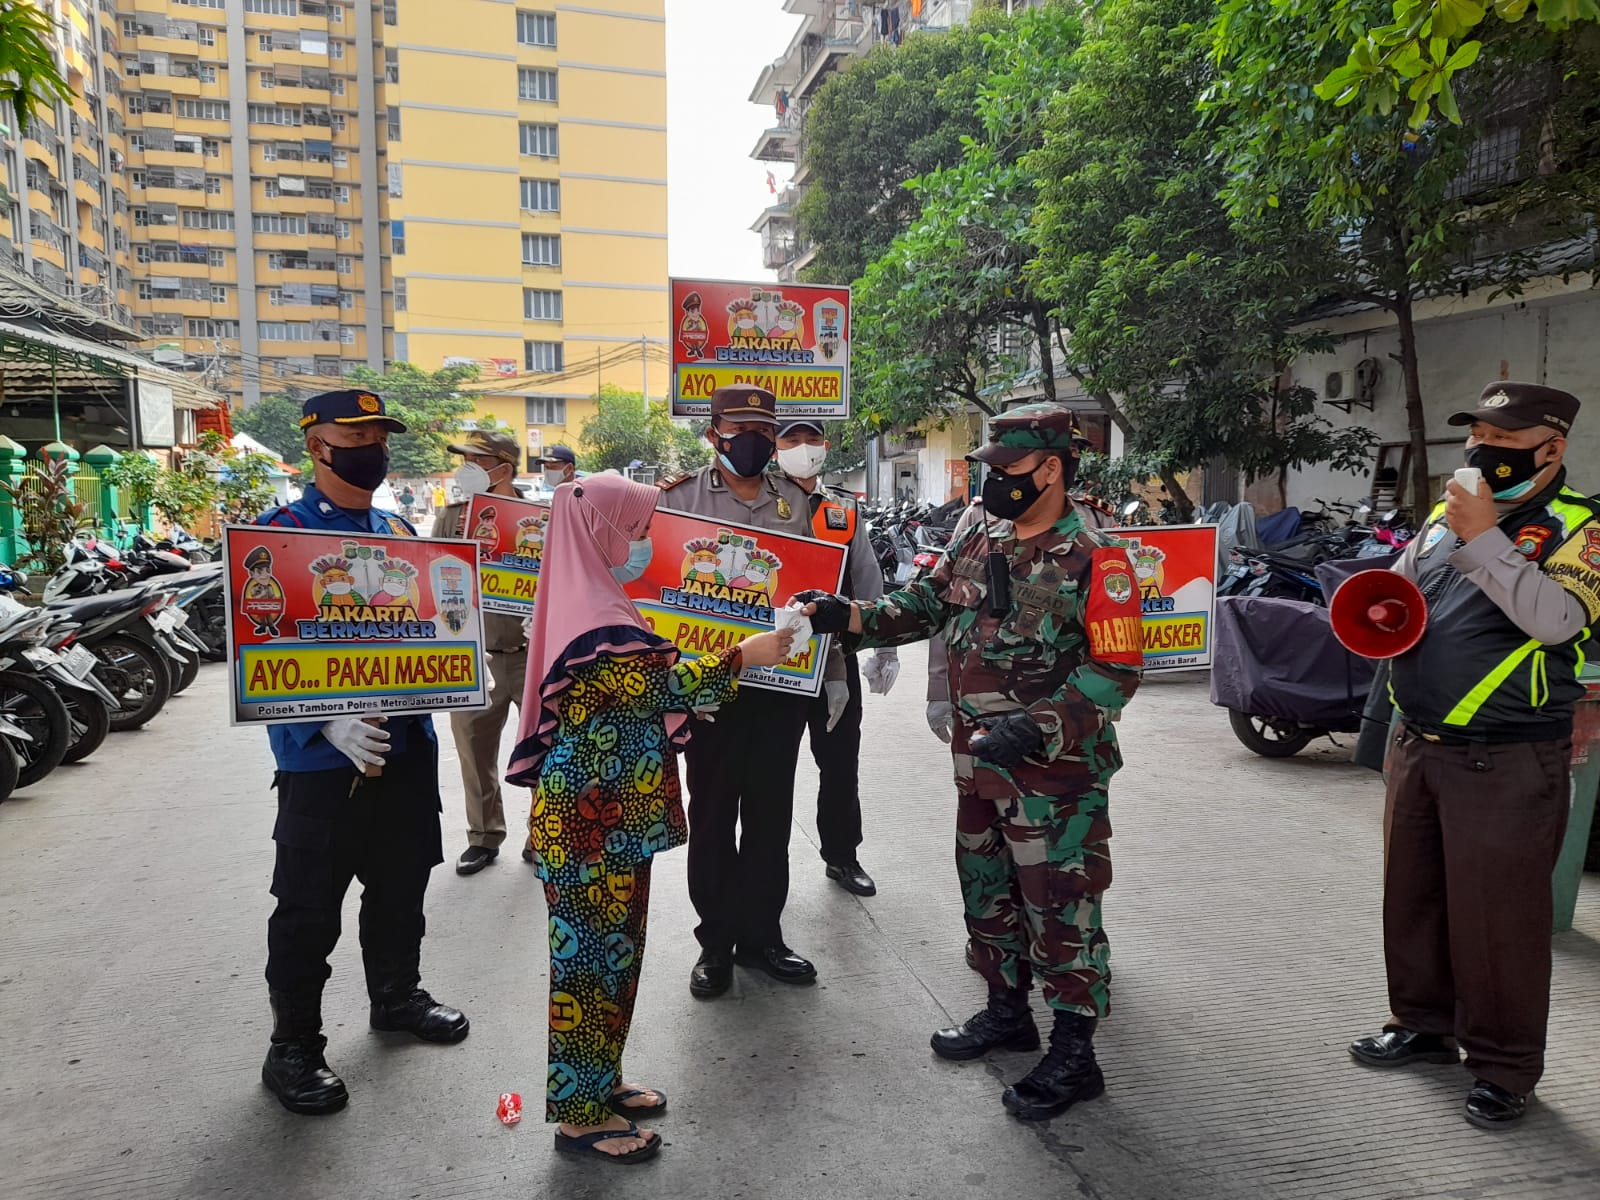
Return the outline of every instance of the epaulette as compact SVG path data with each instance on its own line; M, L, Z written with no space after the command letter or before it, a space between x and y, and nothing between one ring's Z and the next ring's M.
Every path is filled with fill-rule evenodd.
M1086 493L1074 493L1071 498L1076 503L1080 503L1093 508L1109 516L1117 516L1116 510L1107 502L1096 496Z
M679 472L664 476L657 481L658 488L663 491L668 491L685 482L692 477L693 472Z

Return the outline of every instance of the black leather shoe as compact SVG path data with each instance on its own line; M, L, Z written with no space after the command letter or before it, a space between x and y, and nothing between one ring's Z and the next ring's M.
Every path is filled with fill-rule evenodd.
M1524 1117L1528 1097L1511 1092L1485 1080L1478 1079L1467 1095L1464 1112L1467 1121L1479 1127L1494 1130L1509 1129Z
M1092 1041L1097 1019L1073 1012L1056 1010L1049 1049L1034 1070L1002 1094L1002 1104L1013 1116L1026 1121L1045 1120L1064 1112L1076 1103L1093 1099L1105 1093L1105 1080L1095 1058Z
M732 983L733 957L728 951L704 950L691 972L690 985L691 994L698 998L714 998L726 992Z
M960 1025L940 1030L931 1035L930 1045L934 1053L947 1060L964 1061L977 1058L991 1050L999 1048L1023 1051L1038 1049L1040 1043L1039 1034L1029 1007L1027 990L990 987L987 1007Z
M735 960L739 965L760 970L779 982L801 985L814 983L818 975L814 965L785 946L778 945L752 950L741 948L736 951Z
M854 895L868 897L876 895L877 890L874 882L857 861L853 860L842 864L828 863L825 870L826 876Z
M462 1041L470 1032L470 1021L459 1011L435 1001L427 991L416 987L409 994L398 998L376 1001L371 1005L370 1024L374 1030L389 1032L409 1032L421 1040L437 1043L450 1044Z
M269 1051L262 1069L262 1081L289 1111L307 1115L322 1115L338 1111L346 1106L349 1095L342 1080L328 1068L324 1055L326 1040L321 1034L320 996L295 997L274 991L269 993L274 1019Z
M472 875L494 862L498 855L498 849L479 846L469 846L458 859L455 870L458 875Z
M1459 1054L1452 1040L1439 1035L1428 1035L1402 1029L1388 1029L1377 1035L1359 1039L1349 1045L1348 1050L1352 1057L1366 1065L1383 1068L1401 1067L1417 1062L1445 1065L1453 1065L1459 1061Z

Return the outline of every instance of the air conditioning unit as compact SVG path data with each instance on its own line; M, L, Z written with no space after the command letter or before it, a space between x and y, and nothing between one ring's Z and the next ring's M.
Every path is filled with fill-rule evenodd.
M1327 372L1323 382L1322 393L1324 400L1331 403L1347 402L1352 393L1354 384L1353 371L1346 369Z

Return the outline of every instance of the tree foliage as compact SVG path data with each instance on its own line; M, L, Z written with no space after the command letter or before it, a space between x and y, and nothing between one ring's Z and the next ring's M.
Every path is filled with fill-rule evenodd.
M642 394L606 384L598 395L596 411L582 422L580 464L586 471L625 470L634 463L680 470L693 470L710 460L710 447L703 439L704 423L683 426L672 422L665 401L651 401L647 411Z
M915 33L898 46L884 45L854 62L823 85L806 116L805 166L812 181L796 212L800 236L816 248L816 257L805 273L808 279L832 283L855 281L919 212L919 200L904 188L907 181L960 160L963 136L976 135L982 127L976 112L977 91L987 73L987 47L982 34L996 25L993 13L976 13L971 24L943 34Z
M262 396L256 403L232 413L232 422L235 428L280 455L285 462L296 463L303 457L304 434L300 426L303 400L292 392Z
M19 132L26 132L37 107L72 98L74 93L56 65L50 42L56 35L47 6L37 6L30 0L0 0L0 105L8 105L15 114Z
M472 401L460 388L478 377L478 368L471 366L448 367L431 373L406 362L395 362L382 375L362 365L347 375L352 386L376 392L384 399L386 410L406 424L409 431L390 440L392 474L409 478L448 472L453 461L446 448L474 410Z

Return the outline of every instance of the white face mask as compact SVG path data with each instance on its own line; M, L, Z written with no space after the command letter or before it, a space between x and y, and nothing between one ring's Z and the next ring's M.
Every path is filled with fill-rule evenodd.
M799 479L810 478L817 475L821 471L827 455L827 447L823 445L811 445L803 443L788 449L778 449L776 455L780 468L791 477Z
M489 492L492 485L489 473L475 463L464 463L456 472L454 477L456 485L464 497Z
M568 481L564 467L548 468L543 471L543 481L545 489L553 491L562 484Z

